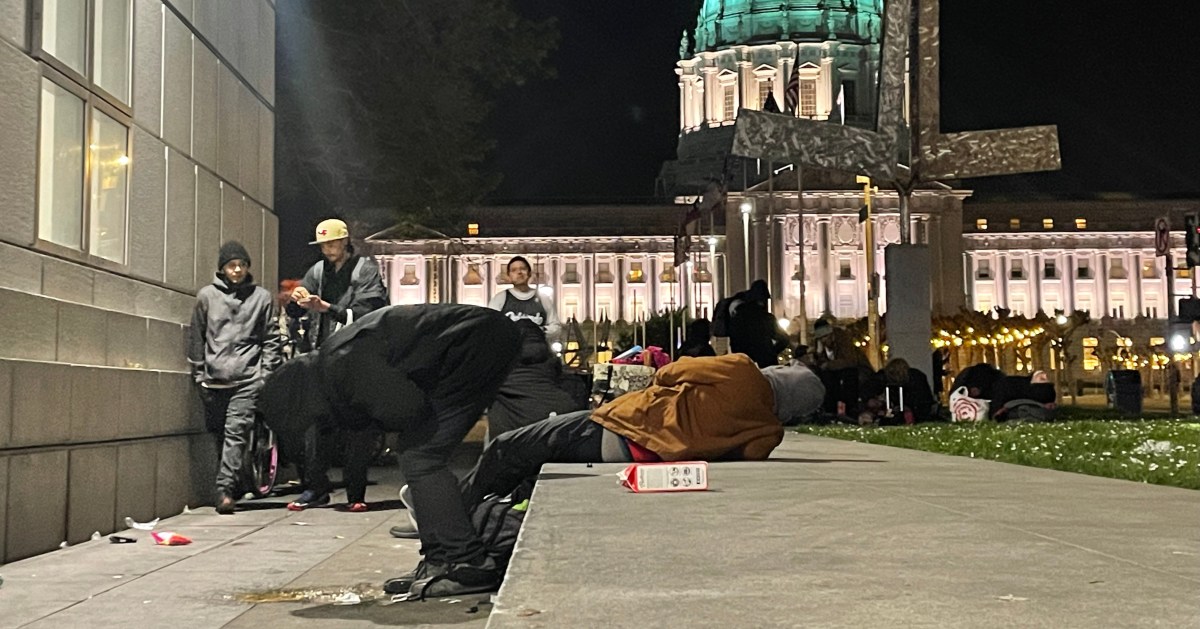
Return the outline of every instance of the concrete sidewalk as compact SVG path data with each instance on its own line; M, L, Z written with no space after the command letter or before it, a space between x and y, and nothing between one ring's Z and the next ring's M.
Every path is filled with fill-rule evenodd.
M487 627L496 629L519 627L1077 627L1200 627L1200 492L1139 484L965 458L790 434L768 463L720 463L709 468L713 491L681 494L632 494L617 486L614 475L623 465L552 465L544 468L513 562Z
M285 510L292 495L246 503L246 509L230 516L218 516L210 506L162 520L156 530L182 533L195 541L191 545L175 547L155 546L148 532L128 531L140 540L133 544L111 544L106 537L0 567L0 627L170 627L174 629L206 628L434 626L483 627L491 608L490 595L463 596L457 601L394 603L379 589L384 579L409 571L418 561L418 541L391 538L387 529L408 519L397 497L401 482L396 468L372 468L367 497L374 509L366 513L341 512L331 507L296 513ZM461 470L478 456L478 444L465 446L456 467ZM362 602L351 605L333 604L336 597L356 594ZM334 492L333 505L345 504L345 491Z

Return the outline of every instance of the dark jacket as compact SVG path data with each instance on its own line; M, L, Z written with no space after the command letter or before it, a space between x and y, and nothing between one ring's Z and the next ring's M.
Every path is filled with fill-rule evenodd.
M736 300L730 305L728 331L731 352L747 354L761 368L778 364L778 356L787 346L787 338L779 328L775 318L761 302L748 300Z
M286 362L266 383L260 395L259 405L269 425L285 439L296 437L315 422L324 427L359 429L370 426L401 434L406 445L422 442L432 436L436 411L466 408L479 413L490 403L519 355L519 335L514 323L498 312L477 306L428 304L387 307L368 314L329 338L322 348Z
M522 345L519 359L500 389L488 413L490 437L494 438L502 433L545 419L552 413L560 414L584 409L562 386L562 362L548 347L545 333L533 322L527 319L516 322L521 332Z
M927 378L920 370L909 367L907 380L901 383L889 382L885 370L882 369L871 376L862 387L862 396L864 400L874 398L886 403L888 396L888 392L890 388L892 404L899 405L899 398L898 388L903 390L904 407L913 411L914 416L917 421L928 421L932 416L935 403L934 397Z
M389 301L378 264L371 258L352 254L342 268L350 271L350 286L340 295L331 300L327 294L327 286L331 277L335 274L334 265L323 259L309 268L300 284L313 295L317 295L330 302L330 309L326 314L307 311L294 302L289 302L286 307L287 314L297 319L307 315L309 322L309 333L313 347L318 348L338 326L353 322L372 312L388 305Z
M277 367L281 359L281 341L275 315L274 297L265 289L254 284L250 275L240 285L230 285L219 272L212 283L201 288L198 292L189 333L187 356L193 379L200 385L230 385L241 384L261 379Z

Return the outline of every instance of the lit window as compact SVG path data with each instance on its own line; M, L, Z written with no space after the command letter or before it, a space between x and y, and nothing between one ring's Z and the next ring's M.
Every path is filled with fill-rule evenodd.
M1126 271L1124 267L1123 260L1119 258L1112 258L1109 262L1109 278L1114 279L1126 279Z
M643 263L639 261L637 262L631 262L631 267L627 274L627 280L631 283L643 283L645 280L645 275L643 269Z
M1148 261L1143 261L1142 270L1142 278L1149 279L1158 277L1157 265L1156 265L1155 261L1150 260Z
M81 96L45 77L42 83L38 195L38 238L44 241L120 263L125 263L129 157L128 153L128 126ZM85 166L89 168L89 180L84 180Z
M1094 337L1082 338L1082 346L1084 350L1083 355L1083 367L1085 371L1094 371L1100 368L1101 364L1098 352L1098 339Z
M736 113L735 109L736 105L736 85L732 84L723 86L723 110L724 120L734 120Z
M98 110L93 110L90 152L91 164L91 198L89 234L89 253L121 264L125 261L128 163L128 130L122 124Z
M1009 222L1009 228L1015 230L1019 230L1021 225L1020 219L1016 218L1012 218Z
M1075 218L1075 225L1076 229L1083 230L1087 228L1087 222L1085 218Z
M761 109L766 110L768 98L773 97L772 88L772 81L768 79L766 80L760 80L758 83L758 102Z
M129 0L96 0L95 6L93 79L96 85L125 103L129 103L130 73L130 17L131 9Z
M469 223L467 227L467 231L469 236L479 236L479 225L476 223Z
M1054 223L1053 219L1049 218L1045 218L1043 221L1043 229L1054 229Z
M43 50L71 69L81 74L86 73L87 29L87 12L88 0L44 0L42 6L42 17L41 40Z
M988 223L986 219L977 219L976 226L977 230L984 231L988 230Z
M75 72L86 87L96 86L122 103L129 104L131 53L131 0L42 0L40 22L41 50L37 53L44 59L53 60L54 69Z
M799 88L799 115L806 117L815 117L817 113L816 105L817 81L813 80L801 80Z
M84 209L83 175L84 169L84 122L85 102L65 89L44 78L42 84L38 210L38 235L40 239L75 249L83 249L82 225Z

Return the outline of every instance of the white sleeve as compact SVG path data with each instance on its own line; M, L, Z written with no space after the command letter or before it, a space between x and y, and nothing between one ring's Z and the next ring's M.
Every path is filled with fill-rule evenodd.
M507 290L505 290L498 293L492 297L487 306L489 308L498 311L502 311L504 304L506 300Z
M553 342L559 339L562 326L560 322L556 305L550 297L539 292L538 296L546 313L546 319L545 332L548 342Z

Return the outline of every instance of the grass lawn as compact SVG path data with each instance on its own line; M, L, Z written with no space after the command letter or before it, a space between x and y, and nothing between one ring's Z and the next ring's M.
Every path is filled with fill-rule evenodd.
M976 424L924 424L908 427L801 426L797 430L813 435L942 453L1121 479L1200 490L1200 423L1156 419L1152 420L1114 421L1077 420L1050 423L1002 424L987 422Z

